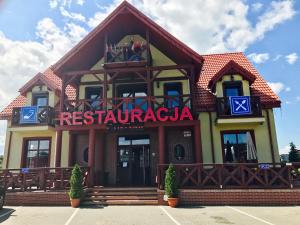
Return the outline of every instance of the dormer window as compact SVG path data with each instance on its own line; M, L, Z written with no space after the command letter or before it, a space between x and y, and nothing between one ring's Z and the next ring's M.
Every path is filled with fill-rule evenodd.
M242 83L243 82L238 81L235 81L231 82L224 82L223 85L223 91L224 97L237 96L243 96Z
M48 93L34 93L32 97L32 105L35 106L41 107L46 106L48 106Z

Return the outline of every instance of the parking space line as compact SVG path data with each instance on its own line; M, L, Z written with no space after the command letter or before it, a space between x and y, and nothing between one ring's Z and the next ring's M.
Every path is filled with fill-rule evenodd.
M79 208L76 208L76 209L72 214L65 224L65 225L69 225L70 224L72 220L75 216L79 210Z
M181 225L171 214L167 212L168 211L161 206L157 206L173 221L176 225Z
M264 223L270 225L276 225L265 220L250 214L236 208L230 206L226 206L226 207L231 209L239 213L247 216L252 218L256 220Z

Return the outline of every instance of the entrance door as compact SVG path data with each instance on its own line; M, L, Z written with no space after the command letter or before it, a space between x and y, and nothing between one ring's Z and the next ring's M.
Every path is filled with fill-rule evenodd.
M131 185L138 186L151 185L151 176L150 157L150 153L149 138L146 136L122 136L124 137L119 137L118 150L117 176L117 183L120 185L130 186Z

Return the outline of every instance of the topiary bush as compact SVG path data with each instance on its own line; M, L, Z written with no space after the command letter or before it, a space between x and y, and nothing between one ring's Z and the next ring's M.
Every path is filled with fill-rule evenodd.
M166 172L165 183L165 191L166 195L170 198L177 198L178 196L178 186L176 177L176 173L175 166L172 164L170 164Z
M69 193L69 197L72 199L80 199L83 195L83 184L82 186L83 180L83 175L81 170L79 166L79 165L76 164L73 169L72 172L72 174L70 180L70 185L71 187Z

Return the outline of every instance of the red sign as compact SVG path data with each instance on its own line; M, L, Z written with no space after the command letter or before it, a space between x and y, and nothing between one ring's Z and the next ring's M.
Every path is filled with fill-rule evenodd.
M69 113L71 112L61 112L59 118L61 126L65 124L70 125L80 125L103 124L111 123L115 124L119 123L120 124L124 124L140 122L140 123L151 122L156 122L158 121L163 122L168 121L189 120L193 120L193 118L189 108L184 106L180 112L178 107L172 109L171 113L168 108L163 107L158 109L154 112L151 108L148 108L146 112L140 109L133 109L129 111L125 110L127 111L117 110L116 116L113 110L104 111L104 110L95 111L77 112Z

